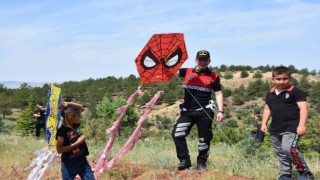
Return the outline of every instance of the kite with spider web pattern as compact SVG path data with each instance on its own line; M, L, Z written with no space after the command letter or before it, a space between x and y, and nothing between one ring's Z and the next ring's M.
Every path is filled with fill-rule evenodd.
M167 82L171 80L174 75L182 65L186 61L188 57L183 33L168 33L166 34L154 34L135 60L138 72L139 72L140 79L142 83L161 82Z

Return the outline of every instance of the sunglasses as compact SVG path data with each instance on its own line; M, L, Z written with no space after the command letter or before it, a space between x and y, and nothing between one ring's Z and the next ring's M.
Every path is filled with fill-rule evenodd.
M206 62L210 60L206 58L199 58L198 61L206 61Z

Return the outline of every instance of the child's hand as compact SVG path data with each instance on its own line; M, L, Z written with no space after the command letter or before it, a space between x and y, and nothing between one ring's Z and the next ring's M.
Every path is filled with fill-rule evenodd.
M65 102L61 103L58 107L58 109L61 109L66 107L70 104L68 102Z
M306 132L306 127L304 126L298 126L297 128L297 132L298 136L303 136Z
M267 133L268 131L267 126L263 124L262 123L261 130L262 132Z
M76 144L79 145L85 142L85 137L86 136L82 135L77 139Z

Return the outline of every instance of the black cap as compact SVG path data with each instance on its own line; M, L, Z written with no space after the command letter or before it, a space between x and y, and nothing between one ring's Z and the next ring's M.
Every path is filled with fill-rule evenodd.
M197 52L196 58L198 59L202 58L209 59L210 57L210 53L208 51L204 50L201 50Z

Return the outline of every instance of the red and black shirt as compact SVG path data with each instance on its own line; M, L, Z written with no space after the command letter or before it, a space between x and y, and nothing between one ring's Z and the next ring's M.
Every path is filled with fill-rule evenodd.
M194 68L182 68L180 69L179 70L179 75L180 77L184 77L184 81L185 93L183 107L187 109L196 109L201 108L197 102L196 101L196 100L200 103L202 107L204 107L210 103L212 91L221 91L221 87L219 75L215 73L210 71L208 68L199 72L196 72ZM194 95L195 99L192 97Z
M293 86L294 85L290 85L286 90L277 95L275 91L277 91L275 87L270 90L266 97L266 103L269 107L271 111L272 122L271 123L269 131L272 132L291 132L296 133L296 130L299 124L300 118L300 110L297 104L297 102L306 101L306 93L302 90Z

